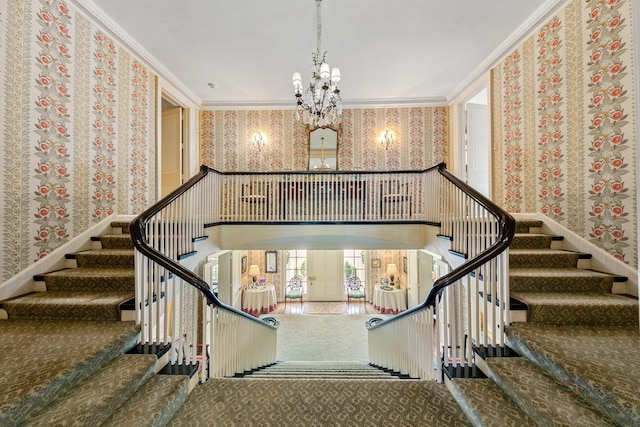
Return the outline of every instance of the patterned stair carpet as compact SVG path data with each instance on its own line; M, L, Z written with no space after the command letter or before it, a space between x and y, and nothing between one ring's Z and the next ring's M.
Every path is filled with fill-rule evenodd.
M613 282L622 279L608 274L576 268L579 259L589 258L550 245L562 239L538 233L543 224L539 221L518 221L518 228L510 249L510 283L511 297L527 305L527 322L513 324L505 330L509 346L523 357L489 358L485 360L488 379L454 379L451 383L452 392L463 410L476 425L495 425L496 420L508 420L498 425L602 426L615 425L627 426L640 425L640 396L636 393L640 382L640 372L633 368L640 357L640 334L638 328L638 298L611 294Z
M253 379L257 378L276 379L280 378L299 379L309 379L316 378L329 379L333 378L338 379L379 379L390 380L399 378L386 371L374 367L364 362L340 362L289 361L285 362L278 362L275 364L253 372L249 375Z
M156 354L123 355L137 346L141 328L133 322L121 322L120 305L134 297L133 249L127 223L114 223L111 230L125 232L95 238L103 248L69 255L68 259L75 259L79 267L38 275L33 280L45 282L48 291L30 294L1 303L10 320L0 320L0 341L2 348L0 355L0 426L104 425L109 426L136 425L166 425L187 397L189 377L155 375L157 359Z
M226 426L400 426L471 426L445 386L429 381L344 380L236 379L213 379L195 389L185 404L171 422L169 426Z
M640 355L640 334L637 324L625 325L551 325L535 323L518 323L506 330L511 347L544 370L562 384L570 384L573 390L566 390L566 394L576 394L602 413L611 417L617 425L630 426L640 426L640 396L637 391L640 384L640 372L636 369Z
M74 254L67 254L67 258L75 260L78 268L69 268L36 276L33 280L45 282L47 291L32 293L3 302L2 307L8 314L9 319L55 319L120 320L121 305L135 297L134 260L133 241L128 233L128 223L114 223L112 227L125 232L97 237L102 248L78 252Z
M58 396L78 385L96 372L103 366L135 345L138 338L139 328L134 322L104 321L98 322L58 320L54 321L36 320L0 320L0 340L2 347L0 354L0 395L0 425L5 426L19 425L31 416L42 410Z

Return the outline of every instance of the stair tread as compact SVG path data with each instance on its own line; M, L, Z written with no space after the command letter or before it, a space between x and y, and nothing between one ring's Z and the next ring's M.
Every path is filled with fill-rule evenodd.
M3 397L0 401L0 425L20 425L24 420L40 411L57 396L78 384L114 357L135 345L139 335L140 327L133 322L107 321L36 320L0 320L0 341L2 345L0 356L0 365L4 374L2 378ZM95 339L96 334L100 334L100 340ZM19 373L19 375L8 375L8 373ZM45 365L49 369L39 369Z
M638 301L627 296L607 293L586 292L582 293L564 292L512 292L511 297L526 303L537 304L558 305L602 305L625 306L638 306Z
M543 276L548 277L563 278L567 276L592 277L616 277L613 275L588 269L566 268L536 268L517 267L509 269L509 276L512 277L531 277L529 276L538 277Z
M516 254L514 255L526 254L531 254L540 255L538 254L547 255L554 255L559 254L561 255L574 254L578 255L582 253L573 251L561 249L537 248L524 248L520 249L509 249L509 255Z
M45 277L58 276L89 277L97 277L95 276L112 278L127 277L135 277L135 270L128 267L110 267L112 268L104 267L80 267L76 268L70 268L42 274L40 275Z
M498 425L502 427L537 427L536 423L518 407L512 399L503 392L492 379L475 379L453 378L451 382L453 395L468 418L476 425L481 425L485 426Z
M34 276L34 280L45 281L47 291L66 291L77 290L110 291L133 291L135 288L135 268L127 267L79 267L65 269Z
M101 304L112 301L125 301L135 296L135 292L109 291L48 291L46 292L37 292L24 295L4 302L4 306L20 303L64 304Z
M640 381L640 371L633 369L640 357L640 332L637 324L623 325L565 325L534 323L515 323L505 329L508 345L513 349L545 370L561 382L569 381L578 385L582 397L587 398L592 405L614 418L618 425L640 425L640 396L637 392Z
M516 221L516 231L519 232L528 232L530 228L539 228L543 226L543 222L540 220L527 220L519 219L517 220Z
M490 376L530 418L543 425L566 426L594 426L613 425L612 420L607 416L598 412L579 398L579 392L573 384L560 382L544 374L543 370L525 358L490 358L485 361L490 371Z
M7 312L10 319L23 318L35 318L44 319L61 318L93 320L119 320L119 305L135 297L135 292L109 291L48 291L29 294L4 302L3 307Z
M551 243L554 241L554 236L546 234L536 233L515 233L513 239L510 244L510 249L538 248L550 248Z
M251 423L283 426L294 425L363 425L371 426L394 425L469 426L468 421L445 386L431 381L387 381L323 379L318 380L248 379L211 379L195 389L172 421L172 425L218 425L225 426Z
M580 293L550 292L512 292L510 297L527 304L527 322L588 324L622 324L629 323L638 324L638 300L626 296L607 293L586 292Z
M36 416L27 420L27 425L38 426L62 425L72 418L75 423L86 425L99 425L111 416L114 410L126 402L142 385L149 378L154 374L155 366L157 359L154 355L123 355L110 363L79 385L60 397Z
M98 255L103 256L124 255L134 255L134 249L124 248L110 248L112 249L106 248L108 249L94 249L76 252L74 255Z
M118 408L102 426L110 426L117 427L126 425L137 426L149 425L152 421L154 425L166 425L188 397L189 377L185 375L154 375L124 404Z
M558 249L554 249L544 248L545 249L536 248L528 249L509 249L509 264L510 268L535 268L544 265L547 269L556 268L567 268L576 267L579 260L587 255L576 252Z
M397 380L399 377L364 362L351 362L347 361L339 362L317 361L280 361L275 364L256 371L247 376L248 378L297 379L307 378L308 379L346 379Z

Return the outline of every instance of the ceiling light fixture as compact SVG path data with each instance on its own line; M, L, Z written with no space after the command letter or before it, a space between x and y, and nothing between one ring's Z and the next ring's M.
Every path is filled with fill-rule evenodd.
M313 56L313 63L312 76L307 89L303 91L302 78L299 72L293 73L293 84L297 101L296 118L312 128L332 126L337 128L342 110L342 105L338 83L341 78L339 68L330 69L326 61L326 51L321 54L321 0L316 0L317 34L317 47L316 52Z

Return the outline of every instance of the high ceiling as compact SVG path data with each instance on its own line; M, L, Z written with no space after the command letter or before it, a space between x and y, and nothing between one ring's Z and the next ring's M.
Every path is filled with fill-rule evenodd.
M457 94L489 59L501 53L507 39L513 41L522 35L523 29L543 18L563 0L324 0L321 7L322 21L322 50L326 50L329 65L341 68L341 89L345 105L371 105L441 103ZM293 71L300 71L305 82L309 78L313 53L316 49L316 0L76 0L87 9L112 24L111 29L123 39L136 41L138 51L148 53L148 60L192 92L191 96L212 107L273 106L294 106L291 78Z

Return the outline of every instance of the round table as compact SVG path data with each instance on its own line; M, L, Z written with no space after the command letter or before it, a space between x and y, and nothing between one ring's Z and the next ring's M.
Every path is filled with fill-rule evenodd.
M268 285L254 289L246 289L243 291L242 302L242 311L257 317L258 315L268 313L275 309L277 304L276 294L274 285Z
M374 287L373 300L373 306L382 313L387 314L396 314L406 310L407 308L406 289L404 288L399 289L395 288L392 290L385 290L380 288L380 284Z

